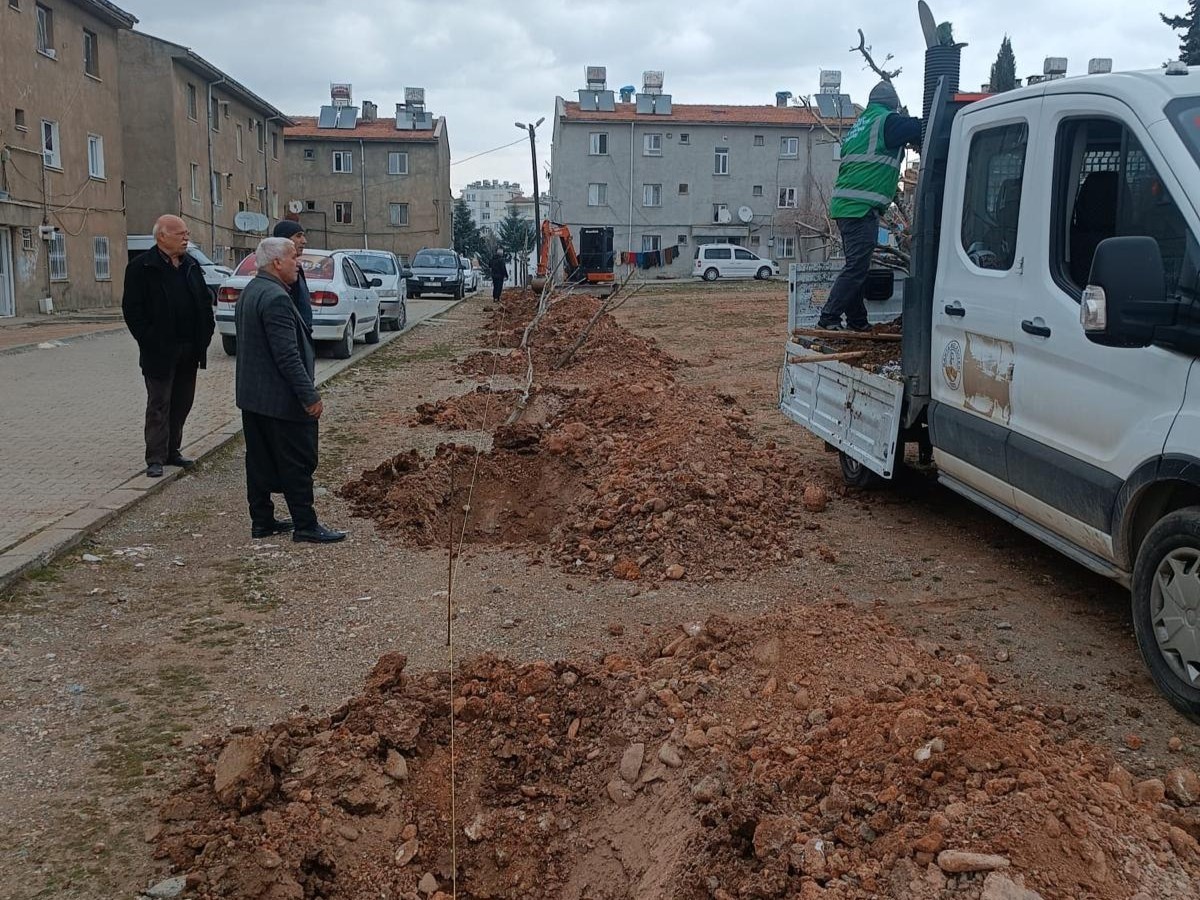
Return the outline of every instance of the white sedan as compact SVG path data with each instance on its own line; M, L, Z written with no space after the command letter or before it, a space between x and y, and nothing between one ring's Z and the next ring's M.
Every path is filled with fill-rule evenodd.
M377 290L379 279L368 279L348 252L307 249L299 256L311 296L314 341L328 348L335 358L345 359L351 356L355 339L362 338L370 345L380 341L380 300ZM215 318L224 351L229 355L236 355L235 307L241 292L254 276L256 271L255 258L252 254L240 263L233 276L225 281L218 291Z

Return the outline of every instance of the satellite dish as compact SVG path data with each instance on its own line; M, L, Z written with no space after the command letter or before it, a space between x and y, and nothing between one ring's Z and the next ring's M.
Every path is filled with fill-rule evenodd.
M303 211L304 206L303 201L297 199L288 202L287 207L288 211L294 214L298 214Z
M753 219L754 215L751 207L743 205L738 209L737 213L739 220L743 223L750 223Z
M717 218L719 224L728 224L731 220L731 216L729 210L726 208L722 208L718 211Z
M261 233L266 232L270 224L268 217L260 213L249 211L240 211L235 215L234 220L235 227L240 231L246 233Z

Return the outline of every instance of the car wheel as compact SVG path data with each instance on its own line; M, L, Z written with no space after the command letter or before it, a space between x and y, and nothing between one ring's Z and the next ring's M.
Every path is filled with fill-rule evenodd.
M407 324L407 312L406 303L401 303L400 308L399 316L396 321L395 326L398 331L403 330Z
M1138 553L1132 579L1132 607L1134 630L1142 656L1158 689L1174 707L1195 721L1200 722L1200 507L1189 507L1166 515L1148 533Z
M756 278L759 280L765 280L769 278L772 274L770 268L764 266L759 269L756 274Z
M332 356L337 359L346 359L350 358L353 352L354 342L354 329L355 325L352 318L347 324L346 328L342 337L333 345L332 352Z
M366 344L371 345L378 344L381 337L381 319L377 316L371 330L366 334L364 339Z
M237 341L235 336L222 335L221 338L222 347L226 355L231 356L236 356Z
M704 280L710 282L716 281L720 274L715 267L710 267L704 271L703 276Z
M460 301L464 298L465 292L463 286L460 284L458 288L457 287L452 297L456 300Z
M410 291L407 298L414 299L418 299L421 297L421 293L418 289L417 291Z
M849 487L866 488L873 486L879 481L879 476L857 460L843 452L839 451L840 465L844 483Z

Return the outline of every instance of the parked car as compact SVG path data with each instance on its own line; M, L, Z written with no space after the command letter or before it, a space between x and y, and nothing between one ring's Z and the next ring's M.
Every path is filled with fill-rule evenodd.
M369 345L380 341L380 301L377 290L379 278L368 279L348 252L307 249L299 257L310 290L313 312L313 337L320 349L328 349L334 358L345 359L352 354L354 341L361 336ZM240 263L235 273L219 288L215 318L224 351L230 356L236 353L235 305L242 291L255 275L257 263L253 254Z
M411 262L412 275L408 279L408 297L415 298L429 294L447 294L461 300L464 294L464 276L462 259L453 249L439 248L423 248L416 253Z
M460 254L460 260L463 266L464 278L464 290L470 292L474 292L479 289L480 281L479 271L473 265L469 258Z
M189 241L188 246L188 254L196 260L200 265L207 285L215 303L218 290L225 280L232 276L233 270L226 266L217 264L212 260L195 244ZM155 241L152 235L127 235L128 259L132 261L143 253L155 247Z
M355 250L350 252L350 256L369 279L378 278L381 283L377 288L380 300L380 316L384 326L397 330L404 328L407 320L406 300L407 296L407 271L393 252L381 250Z
M779 265L775 261L761 257L741 246L730 244L705 244L696 248L693 275L712 282L719 278L756 278L761 280L780 274Z

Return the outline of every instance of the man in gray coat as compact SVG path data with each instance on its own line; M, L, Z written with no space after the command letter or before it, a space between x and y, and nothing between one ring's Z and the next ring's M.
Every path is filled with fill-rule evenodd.
M313 475L318 464L318 421L324 406L314 385L315 355L305 327L289 295L288 286L296 281L298 269L297 249L291 240L284 238L265 238L256 249L257 274L240 295L236 308L237 355L236 380L236 405L241 409L246 447L247 495L254 539L292 531L294 542L328 543L342 540L346 533L327 529L318 522L314 507ZM293 520L276 520L271 491L282 491Z

